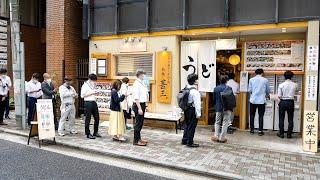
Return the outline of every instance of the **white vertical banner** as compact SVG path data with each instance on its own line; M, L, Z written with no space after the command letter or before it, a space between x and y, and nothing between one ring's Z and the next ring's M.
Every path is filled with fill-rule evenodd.
M198 74L199 78L199 91L206 92L212 92L214 87L216 83L216 52L215 41L181 41L181 71L180 69L181 76L181 88L184 88L187 84L187 75L194 73Z
M89 74L97 74L97 59L93 58L90 59Z
M195 41L182 41L181 44L181 55L180 60L181 58L180 64L181 62L181 70L180 68L181 77L180 75L181 81L181 88L183 88L188 84L187 81L187 77L189 74L196 73L197 75L198 61L198 56L199 42Z
M215 41L201 41L200 44L198 51L198 71L199 81L198 90L202 92L213 92L213 90L216 84L216 45Z

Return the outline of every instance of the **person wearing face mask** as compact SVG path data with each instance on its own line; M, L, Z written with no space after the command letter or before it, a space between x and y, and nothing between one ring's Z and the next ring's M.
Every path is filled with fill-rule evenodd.
M98 134L99 120L99 114L98 107L96 101L96 97L95 97L98 93L95 89L95 85L97 80L97 76L94 74L90 74L88 77L88 81L87 81L82 85L81 92L81 98L84 98L85 112L85 133L88 139L95 139L96 137L100 138L102 136ZM94 118L94 132L92 136L90 133L90 122L91 118L92 114Z
M136 74L137 79L135 81L133 85L133 93L134 103L132 108L135 114L134 136L134 139L133 144L139 146L146 146L148 142L146 141L141 139L141 130L143 126L144 120L144 116L146 109L146 104L149 98L148 95L148 89L146 85L144 84L143 79L144 81L145 72L142 70L138 70Z
M32 76L32 78L26 85L26 91L28 95L28 113L27 122L30 127L31 123L31 122L33 119L35 111L35 105L37 101L38 98L39 100L42 96L43 95L41 87L41 83L39 82L40 76L38 73L34 73Z
M42 93L43 91L42 99L51 99L53 104L53 110L54 118L55 128L57 131L58 127L58 122L56 114L56 101L55 96L58 90L59 89L55 88L50 75L48 73L44 73L43 76L44 80L41 85Z
M131 119L131 109L132 103L130 106L130 100L128 96L120 103L121 105L121 109L123 110L125 121L126 129L128 130L132 129L127 125L127 119ZM122 94L126 94L130 95L129 91L128 93L129 86L128 88L129 79L126 77L122 79L122 85L121 83L120 93Z
M186 127L185 125L184 132L182 141L182 145L187 145L187 147L195 148L199 147L199 144L195 144L193 140L198 121L198 120L201 116L201 97L200 93L197 89L198 82L198 75L194 74L191 74L187 76L188 85L185 87L190 90L188 98L188 104L192 105L188 109L184 111L185 117Z
M0 126L3 125L8 125L3 122L5 109L6 107L6 97L7 99L9 89L7 85L7 82L4 76L6 72L6 70L4 69L0 69L0 77L1 75L0 82Z
M70 132L70 134L77 134L77 132L75 128L75 119L76 111L74 103L75 103L75 99L78 95L75 90L71 85L72 83L72 79L68 77L64 77L64 84L59 87L59 91L61 102L61 108L60 106L61 113L61 117L59 122L58 135L60 136L64 136L65 134L65 129L68 129ZM68 118L69 128L65 128L66 121Z

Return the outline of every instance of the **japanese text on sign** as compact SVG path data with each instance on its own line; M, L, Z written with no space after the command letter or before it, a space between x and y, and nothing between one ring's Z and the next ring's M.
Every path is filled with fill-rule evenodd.
M317 152L317 146L318 138L317 140L318 128L318 112L316 111L305 111L304 117L303 136L303 147L304 151L313 152Z
M157 54L157 81L156 79L157 85L157 96L158 102L163 103L171 103L171 92L172 66L172 56L171 52L163 51L158 53Z

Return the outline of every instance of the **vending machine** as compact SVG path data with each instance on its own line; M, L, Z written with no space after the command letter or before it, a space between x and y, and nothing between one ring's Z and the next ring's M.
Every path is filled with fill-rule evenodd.
M267 100L266 105L266 107L264 117L264 123L263 127L264 129L273 130L274 126L274 101L270 100ZM268 79L270 87L270 94L274 94L276 92L275 89L275 75L271 75L267 76L263 76ZM256 112L254 126L257 130L259 127L259 120L258 109ZM250 115L250 108L249 110L249 117Z
M302 85L303 77L300 75L295 75L292 79L293 82L297 83L298 87L298 91L297 96L296 94L294 98L295 106L294 117L293 121L294 123L294 127L293 132L300 132L301 126L301 99ZM275 102L275 115L274 126L274 130L279 130L279 109L278 102ZM285 81L284 77L278 75L276 78L276 88L278 88L281 83ZM287 131L288 127L288 121L287 112L285 117L284 124L284 130Z

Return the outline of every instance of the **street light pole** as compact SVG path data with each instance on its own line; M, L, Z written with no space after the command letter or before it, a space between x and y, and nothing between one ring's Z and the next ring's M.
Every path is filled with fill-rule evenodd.
M11 38L12 61L14 88L15 115L16 124L23 129L27 128L26 127L26 117L25 82L25 73L24 50L24 44L21 40L20 35L20 23L19 4L19 0L10 0L10 16Z

